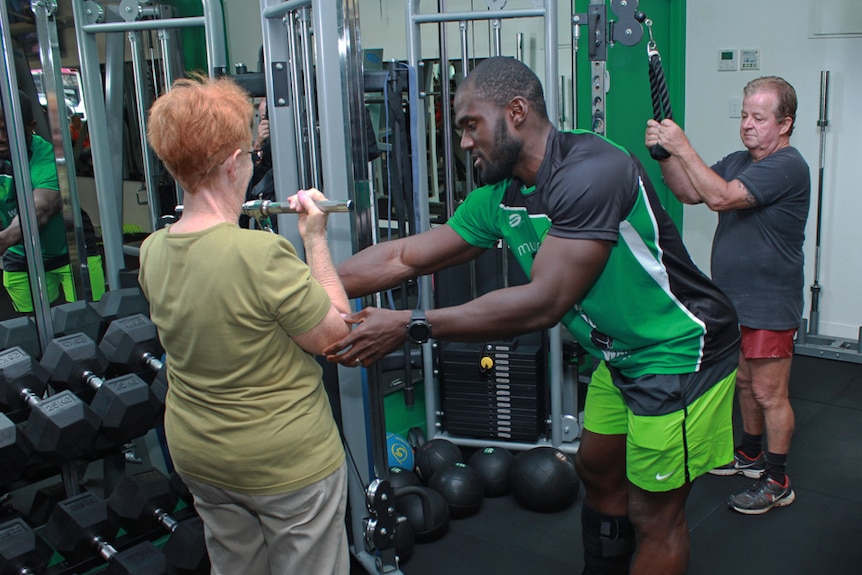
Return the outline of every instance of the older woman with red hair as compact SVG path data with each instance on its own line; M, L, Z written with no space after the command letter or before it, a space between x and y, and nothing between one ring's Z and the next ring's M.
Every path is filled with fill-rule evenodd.
M322 381L322 369L313 356L350 332L342 316L350 311L349 303L333 267L326 239L326 216L313 202L325 198L318 190L301 191L288 200L299 210L299 230L306 250L306 264L283 236L240 228L237 223L253 166L251 124L253 110L247 93L231 80L198 77L178 80L169 92L157 99L149 112L148 139L153 149L185 191L182 219L150 235L141 246L139 279L167 356L169 390L166 403L165 430L173 465L191 491L205 528L213 574L349 573L349 555L345 529L346 485L345 454Z

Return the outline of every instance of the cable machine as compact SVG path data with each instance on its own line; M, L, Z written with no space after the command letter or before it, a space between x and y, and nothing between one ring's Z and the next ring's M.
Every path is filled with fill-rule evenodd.
M544 74L546 85L545 95L549 117L559 124L562 120L558 91L552 88L558 77L558 39L554 23L558 18L556 2L533 2L533 9L506 9L505 2L486 0L487 10L474 12L446 12L444 3L439 1L437 13L421 12L419 0L408 3L408 64L417 69L428 66L421 53L422 25L438 24L441 79L440 86L444 126L442 130L445 186L440 195L445 195L449 215L454 211L455 194L452 162L456 155L450 132L444 127L452 120L448 115L449 84L444 71L448 66L446 23L458 24L461 60L455 63L463 78L472 66L467 28L479 21L488 21L490 25L489 55L501 55L500 35L506 21L513 19L542 19L544 34ZM639 3L614 0L611 6L618 19L609 20L604 0L592 0L586 13L571 15L574 58L580 37L586 37L591 67L590 100L592 104L591 130L603 135L606 123L605 97L608 88L607 47L615 41L628 47L638 44L643 36L644 14L637 10ZM534 442L498 440L500 446L524 450L544 443L572 453L577 450L580 431L577 402L577 376L568 373L563 358L572 355L565 353L560 325L547 333L547 354L550 362L547 377L550 408L547 418L547 434L540 434ZM495 446L494 433L480 439L452 432L439 399L438 382L433 379L435 346L426 343L423 348L426 418L429 437L444 437L457 444L476 447ZM417 112L413 114L412 154L414 165L414 200L417 204L418 232L429 228L430 222L427 200L429 196L427 166L421 159L427 156L426 119L432 115ZM419 306L427 309L433 307L429 278L420 278ZM484 286L477 286L476 273L471 268L472 293ZM502 267L505 283L510 279L505 254ZM523 39L519 33L516 48L521 59ZM466 176L468 189L472 189L472 179L469 171ZM654 57L658 54L651 36L650 48ZM580 33L581 26L587 27L587 34ZM670 113L665 88L666 111ZM445 365L438 368L444 373Z
M504 9L505 2L486 1L488 10L469 12L446 12L442 2L437 13L421 12L420 0L412 0L408 5L408 65L415 70L424 64L421 51L422 25L436 23L443 44L440 48L441 87L445 127L447 104L449 98L445 70L448 64L444 27L446 23L458 23L461 45L461 59L460 66L463 78L470 69L468 38L466 31L469 22L490 21L494 30L493 53L500 54L499 32L505 21L517 18L538 18L543 22L545 53L545 78L556 79L558 67L557 46L557 3L552 1L541 2L542 6L530 9ZM580 430L577 424L577 414L567 413L565 419L562 412L563 379L561 327L557 326L549 331L548 343L550 362L549 376L551 411L549 418L550 437L539 439L538 443L546 443L573 453L577 446L576 438ZM458 444L477 447L498 445L520 449L532 448L537 444L512 442L455 435L448 433L441 419L438 385L433 376L435 372L433 343L423 344L423 371L425 379L425 396L426 422L429 438L444 437ZM413 111L411 122L414 128L411 141L414 174L414 196L418 220L417 231L427 230L430 226L427 164L422 160L427 156L426 129L426 114ZM433 308L431 280L428 276L419 279L419 306L425 309ZM546 90L548 116L556 120L559 116L556 90ZM452 149L451 133L443 127L444 149ZM454 191L449 184L452 178L447 178L446 198L454 198ZM450 162L453 154L444 154L444 162ZM418 79L411 79L416 87L414 92L419 92ZM450 164L443 169L450 174L452 169ZM454 200L447 204L453 206Z
M276 199L283 202L294 190L313 185L322 190L331 200L354 207L351 213L330 220L329 240L332 257L337 263L375 241L376 215L368 174L368 143L366 139L365 88L358 28L360 19L354 2L298 0L290 1L260 0L267 101L271 131ZM397 520L391 502L394 496L389 486L380 369L379 365L363 370L327 366L337 382L341 426L349 463L348 499L350 552L371 573L398 573L396 553L392 545ZM296 232L282 232L301 251L302 242ZM279 230L295 230L295 226L279 224Z

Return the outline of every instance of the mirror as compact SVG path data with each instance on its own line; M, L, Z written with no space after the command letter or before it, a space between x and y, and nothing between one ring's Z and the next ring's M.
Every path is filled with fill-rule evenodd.
M31 178L38 172L32 189L42 186L53 193L50 217L44 217L52 231L39 233L45 276L38 293L52 306L75 300L97 301L106 288L106 269L101 220L103 216L96 190L90 142L90 116L84 104L84 77L78 61L77 41L71 3L32 3L28 0L2 0L4 4L4 46L11 46L8 68L18 87L30 104L28 125L22 128L27 137L28 160L36 159L29 167ZM123 47L125 34L114 34L115 38L100 40L102 84L107 95L116 94L116 119L109 123L117 127L112 165L117 167L117 185L109 191L112 206L115 196L122 229L123 255L128 267L136 268L136 254L126 252L127 244L140 240L152 230L149 195L147 191L135 94L139 91L154 97L159 79L147 68L146 86L136 86L131 62L125 60ZM26 296L13 295L4 287L0 289L0 321L24 315L38 316L39 301L27 293L29 260L22 251L17 267L11 264L0 271L5 283L20 283ZM6 198L8 217L0 222L0 228L6 229L19 210L10 153L21 156L17 145L0 145L0 152L9 167L5 185L0 192ZM172 209L176 204L176 190L156 171L156 199ZM108 51L116 52L118 65L113 69L105 62ZM53 169L48 169L45 158L53 155ZM132 280L121 275L119 288ZM34 208L44 209L44 203L34 202ZM149 47L155 41L154 36L146 41ZM20 98L15 98L15 106L20 109ZM58 211L56 197L58 191L60 198ZM34 190L34 197L45 197Z
M10 97L1 110L0 159L3 174L0 178L0 215L3 288L0 292L0 321L33 314L43 332L48 321L42 302L49 306L83 299L97 301L105 290L105 278L97 229L87 211L81 208L77 195L76 167L84 168L87 148L86 115L81 94L81 78L76 68L58 65L66 52L65 43L58 41L58 29L70 32L70 19L57 12L51 22L54 28L40 27L28 1L8 0L3 13L8 22L3 43L11 48L3 61L9 75L6 92ZM31 186L27 205L21 205L16 178L21 178L16 169L27 169ZM38 248L42 270L33 267L32 253ZM25 229L38 230L38 244L26 236ZM72 149L76 162L65 161ZM23 224L31 212L36 219ZM34 295L30 289L35 285L40 290ZM34 274L40 278L36 283L30 279ZM18 128L13 126L17 116Z

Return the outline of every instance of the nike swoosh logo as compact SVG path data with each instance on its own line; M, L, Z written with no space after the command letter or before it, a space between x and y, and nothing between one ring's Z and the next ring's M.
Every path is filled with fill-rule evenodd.
M657 473L655 477L656 481L663 481L669 478L675 471L675 470L669 473L665 474L663 474Z

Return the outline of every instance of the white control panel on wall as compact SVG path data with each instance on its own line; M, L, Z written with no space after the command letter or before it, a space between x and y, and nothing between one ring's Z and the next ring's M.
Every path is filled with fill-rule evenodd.
M760 70L760 49L753 48L751 49L740 49L740 70Z
M737 50L733 49L725 49L723 50L719 50L718 55L718 71L736 71L738 68L738 61Z

